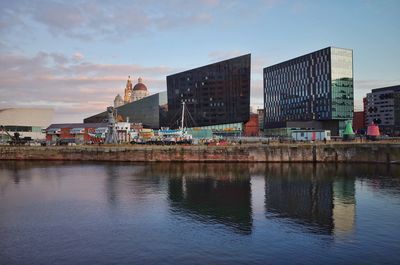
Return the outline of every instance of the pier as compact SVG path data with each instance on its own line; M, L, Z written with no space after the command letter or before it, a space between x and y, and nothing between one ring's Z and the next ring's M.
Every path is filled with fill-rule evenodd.
M326 144L320 143L315 144L311 143L307 144L250 144L227 146L158 146L136 145L68 146L0 146L0 160L38 160L83 161L120 161L143 162L274 162L341 163L371 163L400 164L400 144L396 143L330 143Z

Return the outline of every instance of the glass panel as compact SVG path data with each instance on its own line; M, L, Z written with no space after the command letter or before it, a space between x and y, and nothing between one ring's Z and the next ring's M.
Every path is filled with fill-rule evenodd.
M331 67L332 85L332 119L337 119L348 120L352 119L353 115L354 94L353 81L353 73L352 50L343 49L335 48L331 48L331 61L332 69Z

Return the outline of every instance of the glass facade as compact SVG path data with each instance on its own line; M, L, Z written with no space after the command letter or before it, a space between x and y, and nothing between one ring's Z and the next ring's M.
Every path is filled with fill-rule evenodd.
M332 98L332 119L344 119L349 120L353 118L354 101L353 88L353 65L352 56L353 58L352 50L341 49L335 48L331 48L331 76L332 80L331 84Z
M329 47L285 62L284 62L265 68L263 72L264 76L264 92L265 128L279 128L286 127L287 121L310 121L351 120L353 112L353 74L352 51L347 49L342 49Z
M159 92L161 93L154 94L144 98L121 106L116 108L116 112L118 117L125 121L126 121L129 116L129 122L134 123L142 123L143 127L146 128L158 129L162 127L166 126L167 114L167 97L166 92ZM96 115L84 119L84 123L95 123L104 122L107 118L107 112L103 112Z
M175 121L181 118L182 103L183 101L191 117L187 121L187 127L196 127L222 124L246 122L249 120L250 110L250 66L251 54L242 56L205 66L168 76L167 81L169 127L176 127L180 124Z

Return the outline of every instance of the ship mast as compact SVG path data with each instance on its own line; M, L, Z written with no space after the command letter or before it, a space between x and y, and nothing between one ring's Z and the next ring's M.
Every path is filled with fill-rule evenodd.
M182 133L184 129L184 115L185 107L185 103L186 102L182 101L182 112L181 125Z

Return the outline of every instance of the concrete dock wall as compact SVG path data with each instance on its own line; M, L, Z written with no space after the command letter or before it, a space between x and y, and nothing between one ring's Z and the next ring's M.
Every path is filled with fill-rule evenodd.
M46 147L12 146L0 146L0 160L49 160L84 161L127 161L144 162L157 161L198 162L336 162L345 163L349 162L370 163L400 163L400 144L365 143L365 144L350 143L348 144L299 144L265 145L221 146L108 146L69 146L65 147L53 146Z

